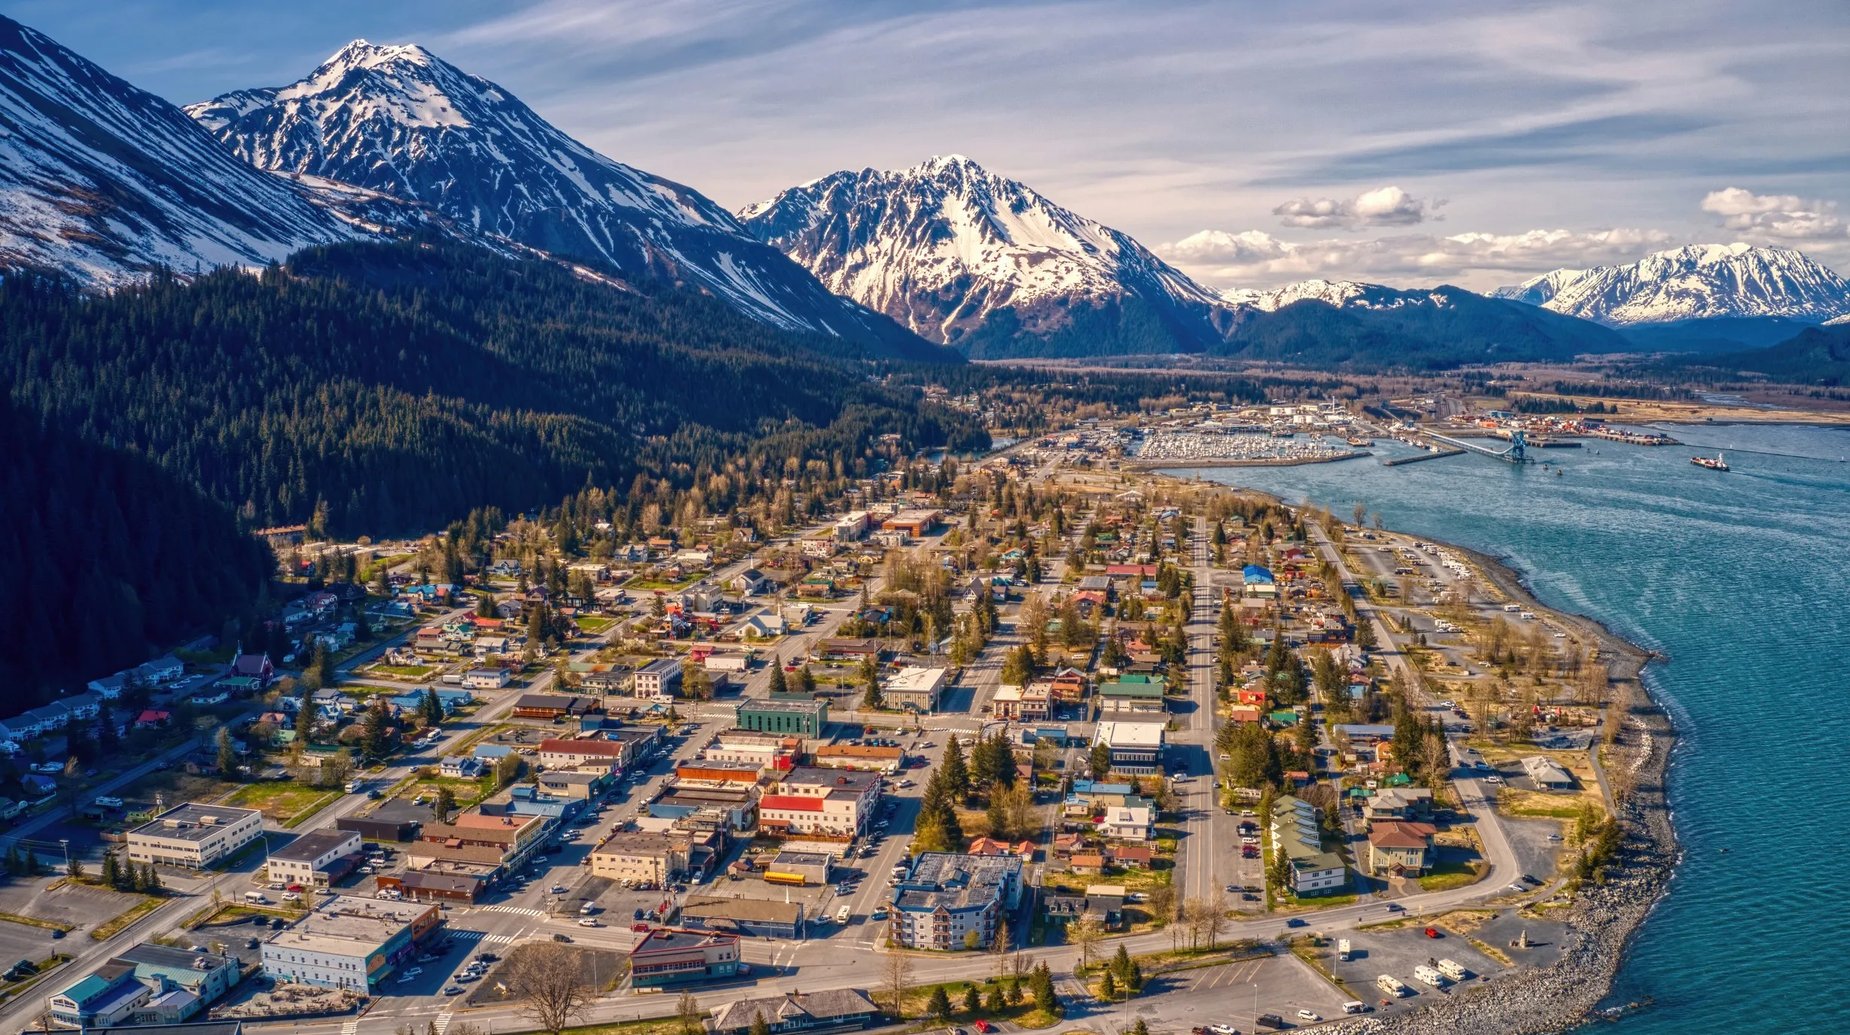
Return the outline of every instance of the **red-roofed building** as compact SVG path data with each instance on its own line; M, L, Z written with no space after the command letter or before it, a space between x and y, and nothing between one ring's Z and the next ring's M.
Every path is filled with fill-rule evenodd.
M157 709L146 709L139 714L134 725L141 728L147 728L163 726L171 721L171 713L165 710Z
M1368 835L1369 849L1369 871L1376 875L1418 876L1425 873L1433 863L1436 853L1433 843L1435 829L1431 824L1402 821L1379 821L1371 824Z

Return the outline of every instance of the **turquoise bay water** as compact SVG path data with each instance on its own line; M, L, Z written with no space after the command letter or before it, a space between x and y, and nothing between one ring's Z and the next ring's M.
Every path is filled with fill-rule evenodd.
M1655 1002L1616 1024L1625 1035L1669 1035L1697 1030L1807 1032L1850 1030L1850 1008L1840 975L1850 935L1850 668L1850 461L1850 431L1796 427L1707 426L1665 429L1690 445L1642 449L1605 442L1538 453L1558 466L1518 468L1469 454L1387 469L1370 459L1301 467L1174 471L1271 492L1289 502L1312 501L1346 517L1359 501L1393 527L1506 557L1547 605L1592 616L1626 638L1670 656L1645 676L1679 728L1669 781L1674 818L1684 852L1670 891L1635 939L1612 998ZM1690 455L1725 450L1733 472L1709 472L1688 464ZM1405 456L1412 450L1387 442L1378 452Z

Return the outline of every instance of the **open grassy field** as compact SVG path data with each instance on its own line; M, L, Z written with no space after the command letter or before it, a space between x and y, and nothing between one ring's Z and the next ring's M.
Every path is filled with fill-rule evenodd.
M342 792L337 788L320 788L307 786L293 781L268 781L243 785L226 797L226 803L238 807L259 809L266 816L288 826L299 824L339 797Z

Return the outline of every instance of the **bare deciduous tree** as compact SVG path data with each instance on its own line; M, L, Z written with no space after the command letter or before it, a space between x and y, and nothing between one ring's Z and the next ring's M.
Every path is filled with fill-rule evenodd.
M522 1001L524 1010L540 1029L553 1035L558 1035L578 1019L596 993L585 980L578 952L559 943L543 942L521 946L507 962L505 982L514 995Z
M885 984L889 999L889 1016L895 1020L904 1020L904 998L910 981L912 970L912 961L904 951L896 946L889 950L885 966Z

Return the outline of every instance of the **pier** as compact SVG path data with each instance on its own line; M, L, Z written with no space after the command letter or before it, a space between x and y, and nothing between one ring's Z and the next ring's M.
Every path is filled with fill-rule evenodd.
M1428 451L1410 456L1381 460L1381 466L1397 466L1465 454L1466 450L1455 448L1437 451Z
M1536 461L1527 454L1526 442L1523 430L1517 429L1512 432L1507 448L1497 450L1466 439L1455 438L1428 430L1424 434L1435 440L1462 450L1466 450L1495 458L1511 464L1530 464Z

